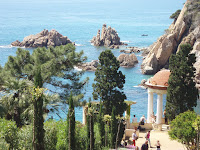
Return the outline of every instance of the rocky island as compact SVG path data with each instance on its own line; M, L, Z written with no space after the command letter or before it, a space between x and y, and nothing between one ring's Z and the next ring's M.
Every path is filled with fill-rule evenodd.
M117 32L113 27L112 29L109 25L107 29L106 24L103 24L101 35L100 34L100 30L98 30L97 35L96 37L95 35L91 41L92 44L93 42L94 46L103 46L111 48L119 48L120 45L126 45L122 42L120 42L120 37L119 37Z
M65 45L69 43L72 43L68 38L67 36L64 36L59 33L55 30L53 30L49 31L44 29L44 30L39 33L35 35L30 35L24 38L25 39L21 42L17 40L16 41L11 43L12 46L27 47L37 48L38 47L47 47L51 46L55 47L56 46Z

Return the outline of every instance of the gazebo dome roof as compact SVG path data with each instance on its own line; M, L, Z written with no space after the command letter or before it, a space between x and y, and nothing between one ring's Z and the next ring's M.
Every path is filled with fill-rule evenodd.
M146 85L151 88L164 90L165 89L168 87L168 82L170 74L170 70L162 70L158 72L151 78L146 82Z
M163 86L168 86L168 82L170 74L170 70L164 70L157 72L150 80L150 84L154 85Z

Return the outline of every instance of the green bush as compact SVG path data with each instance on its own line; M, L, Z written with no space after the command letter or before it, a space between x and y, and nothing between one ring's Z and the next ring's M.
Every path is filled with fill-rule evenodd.
M32 130L32 125L27 125L25 126L24 126L20 129L18 133L19 143L18 148L21 150L31 150L32 148L32 135L33 137Z
M57 140L56 149L59 150L66 150L68 145L67 142L67 138L66 140L67 135L66 131L67 127L67 121L61 120L56 122L58 131L57 134Z
M52 120L53 121L46 121L44 124L45 134L44 143L45 141L44 147L45 145L45 150L54 150L56 149L57 139L57 134L58 130L57 126L57 122L56 122Z
M87 145L87 127L85 126L80 122L76 121L76 125L75 136L76 140L77 150L85 150L87 146L86 143Z
M172 140L176 140L181 143L186 144L187 149L191 149L191 148L194 144L194 138L196 141L196 136L197 134L193 126L193 124L195 121L195 120L197 117L196 113L192 111L188 111L183 113L182 113L176 116L176 118L170 122L170 131L168 133L170 137Z
M1 145L5 145L5 143L5 141L8 145L9 149L17 149L18 147L18 137L17 135L18 129L15 123L16 122L6 120L4 119L0 119L0 139L3 141L0 143L4 143L4 144Z

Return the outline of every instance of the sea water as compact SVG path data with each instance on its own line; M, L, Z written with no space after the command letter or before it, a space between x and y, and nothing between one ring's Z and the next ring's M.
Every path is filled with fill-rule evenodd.
M13 41L17 40L22 41L25 36L38 33L45 29L52 30L50 29L55 29L63 35L68 36L69 39L77 44L76 49L78 51L84 50L84 55L88 57L88 61L97 60L99 55L106 48L102 47L98 48L91 45L90 41L97 33L98 29L101 29L103 24L106 24L116 29L121 40L128 44L128 46L147 47L156 41L159 36L163 35L165 31L173 21L169 19L170 15L178 9L182 9L184 0L176 0L178 1L170 0L124 0L125 1L117 0L72 0L68 1L64 0L17 0L0 0L0 63L3 67L10 55L15 55L17 48L10 45ZM136 53L139 62L134 68L120 68L120 69L126 77L126 82L124 86L124 91L128 100L138 102L131 106L131 120L134 113L138 119L143 115L147 116L147 107L148 95L146 89L138 86L142 79L147 79L152 76L142 75L140 67L143 59L140 53ZM87 100L91 97L93 92L92 85L95 76L93 72L86 72L83 77L89 77L90 81L85 89L85 95L84 99ZM52 116L57 120L61 118L65 119L67 114L60 110L58 114L54 113L49 113L48 118ZM82 121L82 108L76 108L76 120ZM116 57L120 55L120 49L124 49L127 47L121 47L112 51ZM156 115L156 95L154 95L154 111ZM166 103L166 96L164 96L163 110ZM147 34L149 36L140 36L143 34ZM67 107L63 107L64 111L66 111ZM34 49L28 49L32 51Z

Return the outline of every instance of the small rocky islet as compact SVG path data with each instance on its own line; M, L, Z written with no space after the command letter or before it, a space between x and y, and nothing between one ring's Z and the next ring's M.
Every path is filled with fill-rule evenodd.
M29 48L45 47L54 46L52 47L63 45L65 45L69 43L72 43L68 37L66 36L64 36L53 29L54 30L49 31L45 29L39 33L34 35L30 35L24 38L22 42L21 42L17 40L16 41L11 43L12 46L24 47Z

